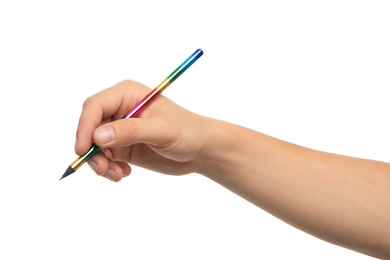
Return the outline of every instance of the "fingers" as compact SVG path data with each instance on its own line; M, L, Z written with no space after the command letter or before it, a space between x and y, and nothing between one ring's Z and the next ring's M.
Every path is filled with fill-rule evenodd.
M127 177L131 173L131 169L129 165L127 163L123 162L115 162L110 160L102 153L98 153L92 158L88 161L88 163L93 170L100 176L106 177L108 179L115 182L119 182L123 177Z
M119 83L112 87L104 90L90 97L84 102L82 112L80 116L76 136L75 150L77 155L82 155L89 149L93 142L93 133L99 125L121 118L131 107L135 105L139 98L143 96L150 91L150 89L139 83L127 80ZM103 152L100 152L88 161L88 162L91 167L98 175L106 177L111 180L116 182L129 175L131 171L130 166L124 162L114 162L107 158Z

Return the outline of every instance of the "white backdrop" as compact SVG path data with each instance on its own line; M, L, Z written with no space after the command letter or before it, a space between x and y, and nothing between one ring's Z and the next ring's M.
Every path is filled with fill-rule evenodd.
M203 48L204 54L196 63L165 91L164 95L194 112L243 125L278 138L319 150L390 162L389 84L390 54L390 4L386 1L247 1L147 1L1 1L0 5L0 80L2 156L2 170L0 176L0 259L371 259L365 256L317 239L290 226L206 178L196 175L177 177L163 175L135 167L131 176L118 183L97 177L86 164L73 175L59 182L61 175L75 158L74 149L75 133L82 104L87 97L124 79L132 79L154 87L196 49Z

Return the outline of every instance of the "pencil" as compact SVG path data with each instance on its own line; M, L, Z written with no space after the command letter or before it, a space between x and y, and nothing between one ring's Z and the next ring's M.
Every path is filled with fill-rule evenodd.
M198 49L191 55L180 65L167 77L156 87L134 106L127 114L121 118L124 119L135 117L139 113L158 96L165 89L181 75L185 71L197 60L203 55L203 51L200 49ZM80 156L72 163L68 167L65 172L60 179L61 180L66 177L73 173L101 149L100 147L95 144L93 144L88 151L84 154Z

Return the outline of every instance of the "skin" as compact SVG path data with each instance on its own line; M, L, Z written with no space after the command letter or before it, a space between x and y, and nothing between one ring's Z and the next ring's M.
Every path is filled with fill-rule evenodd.
M116 182L129 175L131 171L130 165L137 165L153 171L174 175L198 173L218 183L259 207L290 224L321 239L364 254L383 259L390 259L390 164L382 162L322 152L280 140L241 126L195 114L179 106L163 96L159 97L136 118L117 121L151 90L145 86L133 81L128 80L119 83L88 98L84 103L77 130L75 150L78 155L84 154L94 141L102 150L87 162L97 174Z

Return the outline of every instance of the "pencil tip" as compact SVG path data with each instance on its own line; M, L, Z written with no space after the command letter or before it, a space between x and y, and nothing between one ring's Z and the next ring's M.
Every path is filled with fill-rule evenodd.
M66 177L75 172L75 171L70 165L65 172L59 180L61 180Z

